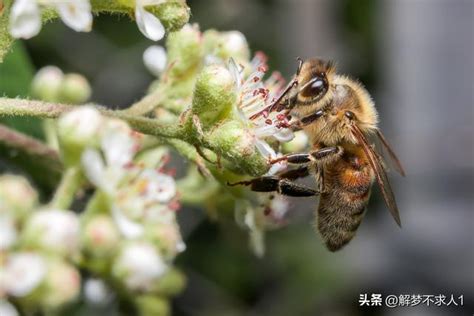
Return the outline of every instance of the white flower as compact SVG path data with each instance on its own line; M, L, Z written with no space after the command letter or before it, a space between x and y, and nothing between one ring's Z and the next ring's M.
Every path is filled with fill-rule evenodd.
M38 195L37 193L25 178L18 176L7 174L0 176L0 211L9 213L16 220L21 220L27 216L35 206L38 200Z
M46 263L41 255L33 253L24 252L20 253L15 253L9 256L8 256L6 264L4 268L2 268L0 280L1 282L0 288L4 289L7 294L18 297L22 297L27 295L33 291L42 282L46 275L47 270Z
M102 257L110 256L117 248L120 242L120 234L114 221L112 218L106 215L97 215L88 220L83 229L83 238L82 240L84 248L95 256Z
M145 65L150 72L155 76L159 77L164 70L166 66L167 61L167 57L165 49L162 46L155 45L148 47L145 51L143 55L143 60Z
M167 1L163 0L136 0L135 15L136 21L139 28L142 33L148 38L154 41L157 41L163 38L165 31L164 27L160 21L158 17L151 13L146 10L146 6L153 6L161 4Z
M42 210L34 213L27 223L25 229L25 235L28 240L46 250L64 255L73 255L78 251L79 243L80 224L78 216L74 212L63 210Z
M159 253L151 244L144 242L137 243L139 242L126 245L120 254L113 269L113 273L120 279L124 280L125 285L131 290L149 290L153 285L168 269L168 267Z
M87 106L81 106L61 116L58 122L58 133L62 141L75 146L79 145L84 146L94 142L97 138L101 129L103 128L104 120L99 111L93 107Z
M268 143L267 139L271 137L280 142L287 142L293 139L294 136L287 119L286 115L275 112L269 113L255 117L253 116L268 107L279 95L284 87L284 83L280 75L275 72L268 80L262 81L266 71L265 60L263 54L257 54L251 63L253 72L245 77L242 68L236 65L233 59L230 59L229 66L229 70L234 78L238 95L238 100L236 108L237 115L241 120L253 134L255 138L255 146L264 157L273 159L279 156ZM282 162L273 165L268 174L274 174L279 170L286 167L286 163Z
M246 55L248 60L248 50L249 50L247 41L245 37L241 32L237 31L230 31L228 32L223 32L222 35L224 41L223 44L223 49L228 52L229 55L232 56Z
M10 32L13 37L18 38L23 38L27 39L32 37L38 34L41 28L41 16L39 6L35 0L16 0L13 5L11 9L10 18Z
M0 299L0 315L5 316L18 316L19 314L15 307L7 301L3 299Z
M105 124L101 139L101 149L102 153L94 149L87 149L82 156L82 162L87 176L91 182L108 196L111 204L111 214L121 234L127 238L138 238L144 234L144 223L151 219L157 222L171 223L175 221L175 214L170 206L176 194L176 186L173 178L155 169L150 169L133 162L134 155L139 144L133 137L130 130L126 124L119 121L113 121Z
M0 251L3 251L8 249L14 244L17 239L17 232L14 219L8 214L2 213L0 213Z
M95 279L91 278L86 280L84 286L84 295L87 301L88 302L95 305L104 305L111 301L113 297L113 293L104 281L100 279Z
M42 304L44 308L56 309L62 307L62 306L71 302L77 298L80 292L81 286L81 279L79 271L72 265L61 260L50 260L48 263L48 272L46 278L45 277L44 291L42 291Z
M247 200L237 200L235 211L236 222L241 226L249 230L250 244L252 249L257 256L262 257L265 251L265 231L283 226L285 223L285 216L289 208L289 203L286 197L278 194L259 194L260 204L258 205L253 205Z
M12 7L10 17L10 32L13 37L18 38L23 38L28 39L38 34L41 28L41 7L51 7L57 10L63 22L75 31L81 31L86 32L91 30L92 22L92 14L89 0L16 0Z

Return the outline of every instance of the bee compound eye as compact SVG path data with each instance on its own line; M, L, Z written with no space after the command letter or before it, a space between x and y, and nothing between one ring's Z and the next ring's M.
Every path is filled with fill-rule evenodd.
M353 112L351 111L346 111L345 114L346 117L351 120L354 119L355 116Z
M323 74L321 74L309 79L311 80L304 85L306 86L302 92L303 96L308 97L314 98L315 97L320 98L324 95L328 88L328 84L326 79Z
M324 80L320 78L317 78L310 86L311 94L316 95L320 94L324 89L325 87Z

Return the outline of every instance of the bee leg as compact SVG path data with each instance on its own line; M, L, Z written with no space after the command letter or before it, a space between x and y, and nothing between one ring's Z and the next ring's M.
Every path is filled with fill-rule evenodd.
M264 176L247 181L243 181L235 183L227 183L231 186L240 185L250 185L251 190L257 192L277 192L284 195L291 196L299 197L312 196L319 194L318 192L310 188L294 183L287 179L283 179L276 176Z
M296 121L291 124L292 129L296 131L297 130L301 130L303 127L308 125L314 122L324 115L324 111L323 110L319 110L309 115L303 117Z
M298 168L285 171L282 173L277 175L281 178L287 179L290 180L295 180L299 178L305 177L309 175L309 170L307 166L305 166Z
M326 158L336 155L340 154L342 149L339 147L326 147L307 153L290 154L270 160L271 165L282 161L287 161L288 163L299 164L305 164L311 162L317 162Z

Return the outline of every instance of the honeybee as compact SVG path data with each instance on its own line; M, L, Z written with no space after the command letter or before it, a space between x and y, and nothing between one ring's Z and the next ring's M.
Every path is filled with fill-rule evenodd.
M369 139L376 136L388 153L397 171L404 176L405 172L398 158L377 126L378 116L373 102L367 90L357 81L336 73L336 69L333 63L314 58L304 61L300 60L299 66L295 76L279 98L257 116L273 111L284 111L289 115L293 114L299 119L291 120L291 126L295 129L303 129L310 138L311 150L307 153L292 153L270 161L274 163L285 160L291 164L301 164L299 168L287 170L274 176L266 176L233 184L250 185L252 190L262 192L270 192L274 191L291 196L305 196L320 195L319 204L316 213L316 226L327 248L331 251L337 251L347 244L354 236L363 218L368 202L373 182L377 181L389 210L397 224L401 226L399 212L381 157L375 150ZM315 176L320 189L316 190L294 183L295 179L309 175Z

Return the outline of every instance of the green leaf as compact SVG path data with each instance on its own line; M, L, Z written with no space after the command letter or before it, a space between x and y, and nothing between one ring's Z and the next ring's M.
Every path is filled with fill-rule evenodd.
M0 95L14 98L17 97L27 98L29 95L30 87L35 71L34 67L22 42L16 41L11 50L5 57L4 62L0 64ZM43 138L41 120L34 118L1 118L0 122L24 133L39 138Z

